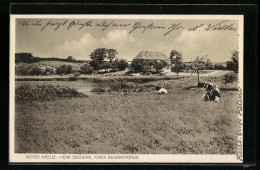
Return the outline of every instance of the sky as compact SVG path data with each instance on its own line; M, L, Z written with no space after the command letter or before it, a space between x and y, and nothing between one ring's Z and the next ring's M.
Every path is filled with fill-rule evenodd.
M89 60L91 52L98 48L112 48L118 51L117 57L131 61L142 51L162 52L169 57L171 50L176 50L182 53L183 61L190 61L198 57L206 56L213 62L224 62L229 61L233 50L238 50L238 22L234 20L162 20L156 19L152 20L132 19L46 19L16 19L15 44L16 53L23 52L29 52L38 57L46 58L51 57L66 58L71 55L74 59L83 60ZM191 29L202 24L202 26L193 31ZM204 30L210 26L209 31ZM172 30L175 25L177 29ZM109 25L106 29L104 25ZM169 30L170 32L166 34Z

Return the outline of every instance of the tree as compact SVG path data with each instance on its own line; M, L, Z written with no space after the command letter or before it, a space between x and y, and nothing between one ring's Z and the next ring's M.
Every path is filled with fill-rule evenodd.
M116 54L118 54L116 50L114 49L99 48L93 51L90 55L91 60L90 65L95 69L93 70L98 70L103 67L104 68L109 69L107 68L108 64L104 64L106 61L103 60L108 59L110 63L116 58Z
M174 64L173 68L172 66L172 71L173 71L177 73L177 77L182 68L182 59L183 61L182 55L181 53L175 50L172 50L170 56L170 57L172 64Z
M104 48L100 48L95 50L93 51L95 52L91 52L90 57L92 61L91 60L90 64L93 68L95 70L99 70L101 67L105 58L107 57L106 54L107 50Z
M108 52L107 58L109 59L110 63L116 58L116 54L118 54L118 52L114 49L107 49L107 54Z
M111 69L112 64L110 62L103 62L102 66L101 67L101 68L106 70L107 72L110 67Z
M85 64L84 65L80 67L80 73L85 74L91 74L93 72L93 68L90 66L91 65L87 63Z
M150 65L149 60L141 59L135 59L131 64L131 68L132 68L134 72L146 72L150 71L151 66Z
M121 70L124 70L129 67L127 66L129 65L127 61L125 60L119 60L119 63L118 68L121 72Z
M118 71L119 70L118 66L119 68L119 62L120 61L116 60L111 63L111 67L113 71Z
M74 61L75 60L72 56L68 56L67 59L69 61Z
M239 52L238 51L234 51L232 52L231 61L227 61L227 69L229 70L233 70L236 74L238 71L238 60Z
M153 60L147 60L149 68L149 71L152 71L152 68L156 66L155 65L157 64L157 61Z
M171 63L174 64L175 64L177 58L182 58L182 54L178 51L176 50L172 50L170 54Z
M198 77L197 81L198 79L198 85L199 83L199 72L200 70L204 70L206 68L207 58L203 56L204 57L198 57L193 61L192 65L192 69L196 71L194 72L196 72Z
M205 69L208 70L212 69L213 67L212 62L208 59L206 59L205 64ZM207 56L206 55L206 57L207 57Z
M164 68L162 63L160 62L155 62L153 67L155 68L157 73L161 72L163 68Z
M72 66L71 65L67 65L66 67L65 74L71 74L72 72Z
M33 53L16 53L15 56L15 63L23 62L26 63L30 63L39 62L40 60L40 58L39 57L35 57L31 54Z
M168 63L165 61L161 61L162 64L164 68L168 66Z
M213 67L214 70L225 70L226 69L225 66L224 66L220 64L215 64Z
M111 63L111 66L112 70L117 71L118 71L121 70L119 71L125 70L128 66L128 65L127 61L120 59L122 60L117 59Z
M159 61L161 62L154 62L153 67L155 68L157 73L161 72L163 69L164 68L168 65L167 62L163 61Z

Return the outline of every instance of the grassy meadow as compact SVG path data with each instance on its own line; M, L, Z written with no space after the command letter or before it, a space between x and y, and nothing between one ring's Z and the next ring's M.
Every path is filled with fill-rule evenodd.
M204 89L193 88L196 84L196 77L186 77L186 78L167 80L159 80L151 82L146 82L141 86L148 87L158 84L164 87L168 90L169 94L165 95L158 95L152 89L145 91L131 93L125 96L116 91L106 96L93 96L85 97L63 98L52 100L24 102L16 102L15 114L15 152L20 153L101 153L107 154L118 153L163 154L232 154L236 153L236 121L237 119L236 108L237 91L222 91L222 97L219 103L207 102L201 101ZM222 84L219 78L214 80L219 82L220 87L236 86L236 83L230 84Z

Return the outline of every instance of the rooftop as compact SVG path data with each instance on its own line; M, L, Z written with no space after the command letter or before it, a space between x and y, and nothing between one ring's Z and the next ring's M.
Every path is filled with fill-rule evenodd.
M161 60L167 60L170 58L168 57L163 53L161 52L154 52L146 51L142 51L133 59L143 59L156 60L160 59Z

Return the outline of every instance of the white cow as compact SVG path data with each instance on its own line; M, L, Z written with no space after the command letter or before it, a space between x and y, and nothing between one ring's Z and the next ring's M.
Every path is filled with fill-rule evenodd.
M155 90L157 90L157 94L167 94L168 93L167 90L159 86L156 86Z

